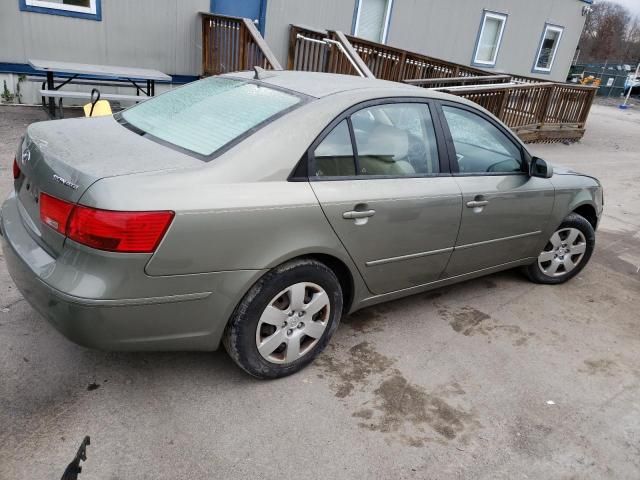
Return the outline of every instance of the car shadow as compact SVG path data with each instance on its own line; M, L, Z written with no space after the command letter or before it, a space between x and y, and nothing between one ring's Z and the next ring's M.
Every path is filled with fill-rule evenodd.
M141 374L159 376L169 382L173 376L183 376L188 373L194 382L210 382L215 379L216 383L252 384L257 380L244 372L233 362L222 345L214 352L110 352L82 349L85 361L98 367L103 366L123 377L136 376ZM461 297L469 299L484 295L490 295L491 291L507 284L529 283L520 272L511 270L502 272L413 295L360 310L344 318L338 332L342 328L350 328L369 333L368 322L377 322L379 312L385 313L386 322L390 318L394 321L402 321L402 313L406 311L434 301L445 303Z
M390 318L401 321L403 317L394 315L423 306L427 303L446 303L463 298L468 301L487 295L491 295L493 291L510 285L531 284L521 272L516 269L500 272L423 292L399 299L386 302L359 310L343 318L342 324L364 333L373 330L379 330L379 328L369 328L378 322L380 314L385 314L385 322Z
M42 395L43 401L66 397L72 391L78 393L84 389L89 395L96 391L127 391L131 389L156 389L162 392L174 385L199 385L207 388L255 385L258 380L242 371L227 354L222 345L215 352L108 352L90 349L74 344L60 335L25 303L16 320L24 323L31 332L19 350L25 354L16 356L5 368L20 371L23 378L29 377L45 386L40 395L32 388L30 401L36 401ZM458 301L463 298L468 302L506 286L527 282L519 272L507 271L410 296L405 298L362 309L344 318L336 334L334 346L340 343L340 339L353 333L372 334L403 320L406 312L418 308L433 308L434 304ZM44 379L53 374L56 379L55 385ZM32 350L34 343L39 346L36 353Z

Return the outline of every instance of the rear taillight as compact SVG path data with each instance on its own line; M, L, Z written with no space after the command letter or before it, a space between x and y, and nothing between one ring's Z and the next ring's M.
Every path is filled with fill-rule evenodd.
M14 179L18 179L20 177L21 171L18 164L17 159L18 158L14 158L13 167L13 177Z
M39 202L40 206L40 217L42 222L63 235L66 234L66 230L69 218L74 206L74 204L61 200L47 194L41 193Z
M41 194L41 218L43 222L73 240L84 245L101 250L131 253L151 253L155 251L171 223L175 213L171 211L158 211L130 212L103 210L73 204L57 199L46 194Z
M147 212L128 212L100 210L78 205L74 210L68 225L67 236L77 242L97 249L120 252L141 253L153 253L162 239L174 216L174 212L169 211Z

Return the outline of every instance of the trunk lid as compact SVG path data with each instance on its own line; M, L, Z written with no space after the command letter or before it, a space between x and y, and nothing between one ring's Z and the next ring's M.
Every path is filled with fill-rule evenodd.
M69 202L78 203L82 196L91 185L102 178L145 172L203 166L202 161L145 138L120 125L113 117L85 118L41 122L30 125L17 154L17 160L22 173L15 186L19 201L18 206L23 222L41 246L55 256L62 250L65 237L42 223L39 211L39 194L43 192Z

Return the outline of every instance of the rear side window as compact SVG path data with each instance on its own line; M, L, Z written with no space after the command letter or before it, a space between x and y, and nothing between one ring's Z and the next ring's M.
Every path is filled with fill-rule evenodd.
M332 130L316 148L314 152L316 176L351 176L355 175L355 159L350 135L347 120L344 120Z
M187 85L132 107L122 112L121 117L134 128L177 146L204 156L210 155L247 132L280 113L296 105L301 101L300 97L277 90L245 81L219 77L211 77Z
M428 104L412 102L383 104L364 108L352 114L349 120L345 119L336 126L320 143L313 152L315 163L315 177L383 176L388 177L411 177L436 174L440 173L438 150L435 131ZM353 139L348 125L350 120L353 131Z
M354 129L355 139L358 155L359 175L411 176L439 173L439 163L435 132L428 105L419 103L395 103L366 108L353 114L351 119Z

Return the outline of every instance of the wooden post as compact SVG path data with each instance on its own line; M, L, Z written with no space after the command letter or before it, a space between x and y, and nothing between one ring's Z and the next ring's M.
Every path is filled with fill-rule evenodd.
M400 59L399 63L400 63L397 77L395 80L399 82L401 82L405 79L404 74L405 76L405 68L406 64L407 52L403 51L400 57Z
M503 89L503 97L499 108L498 113L496 116L500 119L504 121L504 116L509 97L509 90L510 89L507 88Z
M202 72L203 76L208 76L208 58L210 54L209 51L210 47L209 30L208 25L209 21L207 17L203 16L201 17L202 25L202 46L203 44L202 53Z
M238 53L240 66L240 70L249 70L248 51L248 40L247 31L244 25L241 23L239 24L238 47Z
M540 107L540 116L538 119L538 124L537 128L540 129L544 128L545 121L551 102L552 96L553 98L554 85L549 85L544 88L547 90L546 95Z
M288 56L287 63L287 70L294 70L296 52L297 48L297 34L298 32L296 27L292 24L290 25L289 40Z

